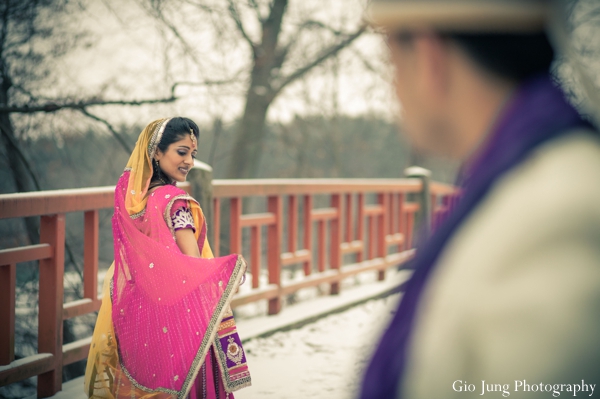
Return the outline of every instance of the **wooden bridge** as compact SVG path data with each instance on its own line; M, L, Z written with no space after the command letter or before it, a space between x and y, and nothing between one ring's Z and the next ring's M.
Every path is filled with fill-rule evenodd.
M281 309L282 297L307 287L328 284L332 295L339 294L342 280L359 273L376 273L379 279L383 279L387 268L403 264L413 256L413 233L416 220L423 220L427 228L442 214L454 197L455 189L451 186L428 181L427 173L416 173L417 177L402 179L321 179L211 180L209 168L193 168L184 187L204 204L215 256L219 255L221 231L229 230L228 253L243 253L248 261L252 289L237 295L232 302L233 307L258 301L268 301L268 314L277 314ZM63 321L97 311L101 303L98 292L99 226L99 210L113 208L114 186L0 195L0 219L34 217L40 218L40 243L14 248L0 249L0 387L38 375L37 397L49 397L62 389L62 367L87 358L91 337L63 345ZM16 270L18 263L39 261L38 354L15 360ZM83 283L81 300L64 303L66 213L84 213ZM302 280L284 283L281 277L282 269L291 266L302 267L304 276ZM250 201L263 204L265 212L244 214L244 205ZM242 246L243 231L249 230L249 253L244 253ZM259 279L262 263L266 263L267 284L261 285ZM262 238L266 228L266 241Z

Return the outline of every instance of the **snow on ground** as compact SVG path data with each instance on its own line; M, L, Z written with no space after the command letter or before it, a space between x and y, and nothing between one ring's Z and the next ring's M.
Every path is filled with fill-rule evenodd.
M399 300L399 293L383 298L370 300L342 312L328 315L314 322L292 330L279 332L264 338L250 338L244 344L254 385L234 393L237 399L279 398L288 399L312 398L342 399L355 397L362 378L363 370L383 330L390 320ZM53 398L60 399L83 399L85 395L82 390L83 376L63 384L63 390ZM317 313L325 308L324 301L317 299L312 305ZM238 326L242 335L244 322L240 322ZM266 323L274 316L260 318ZM365 291L366 287L356 288Z
M349 309L341 313L333 314L298 329L277 333L271 336L252 340L244 344L253 381L253 386L234 393L237 399L280 398L292 399L321 398L342 399L355 397L362 377L363 370L380 335L390 319L397 306L400 295L396 294L385 298L373 300Z
M410 276L410 272L389 269L384 282L376 281L376 273L365 273L343 281L340 295L328 296L328 285L304 289L294 295L285 298L282 312L274 316L266 316L266 303L254 303L235 309L238 328L243 339L253 380L253 386L234 393L237 399L270 398L319 398L342 399L355 397L365 365L383 329L389 322L399 300L399 294L363 302L365 299L379 296L398 286ZM56 399L81 399L85 396L82 390L83 378L78 378L63 384L63 391L56 395ZM280 331L264 338L255 338L276 330L289 328L328 313L317 321L289 331ZM35 396L35 389L30 389L22 395L9 394L10 397ZM329 313L356 303L361 303L340 313ZM282 276L284 281L293 281L301 275ZM240 291L249 290L251 285L246 283Z

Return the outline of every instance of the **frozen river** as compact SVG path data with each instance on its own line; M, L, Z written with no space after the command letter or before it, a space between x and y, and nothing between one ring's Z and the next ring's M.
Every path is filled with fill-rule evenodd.
M355 397L364 367L370 356L376 341L387 324L399 300L399 294L380 299L372 300L337 314L333 314L298 329L284 332L279 332L271 336L252 340L244 344L253 380L253 386L234 393L237 399L279 398L290 399L321 398L342 399Z

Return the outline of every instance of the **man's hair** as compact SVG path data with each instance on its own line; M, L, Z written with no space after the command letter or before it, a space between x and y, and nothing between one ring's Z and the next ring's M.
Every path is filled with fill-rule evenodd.
M518 82L540 73L544 73L549 71L554 58L554 51L545 33L517 34L469 34L452 34L442 35L453 41L465 51L475 63L488 72L501 78Z
M442 39L452 41L465 51L470 58L481 68L491 74L504 79L519 82L537 74L548 72L554 59L554 51L545 33L518 34L498 33L483 34L479 33L455 33L443 32L438 34ZM395 40L402 45L412 45L416 33L409 31L400 31L395 34Z

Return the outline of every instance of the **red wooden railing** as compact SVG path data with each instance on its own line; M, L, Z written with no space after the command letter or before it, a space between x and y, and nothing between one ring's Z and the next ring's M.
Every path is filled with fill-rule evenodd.
M328 283L331 287L330 292L336 295L340 289L340 281L354 274L372 270L377 271L383 280L386 267L403 263L411 256L412 227L418 204L405 202L406 195L417 192L422 188L419 180L373 180L296 179L292 180L266 180L214 181L214 248L220 248L218 243L222 203L229 200L230 240L230 252L242 252L241 238L243 229L250 229L250 246L249 269L252 275L252 291L237 296L232 303L236 306L264 299L269 300L268 313L273 314L278 313L281 306L281 297L302 288ZM300 282L282 284L280 268L301 263L306 277ZM266 197L266 213L242 215L242 205L245 197ZM264 226L268 230L266 242L268 285L259 288L259 278L263 248L261 241L261 230ZM323 194L329 197L329 206L317 209L313 208L313 196ZM341 267L344 254L356 254L356 262ZM377 198L377 204L365 204L365 196L373 193ZM283 251L283 231L284 221L287 225L287 250ZM301 218L303 228L302 247L298 248L298 233ZM317 246L313 248L313 223L316 224ZM302 219L299 210L300 201L303 205ZM388 255L388 249L393 246L397 249ZM287 201L287 210L284 216L284 200ZM369 239L366 246L365 232ZM317 266L312 268L314 258Z
M339 294L341 280L359 273L375 271L382 280L388 267L402 264L413 256L412 239L415 212L419 211L419 203L407 201L407 196L420 192L423 183L417 179L277 179L273 180L213 180L213 249L218 257L220 228L229 228L229 252L242 253L242 229L250 229L249 270L252 276L251 290L237 295L232 302L233 307L261 300L268 300L268 314L280 312L283 296L304 288L326 283L330 285L330 294ZM0 250L0 387L38 375L37 397L51 396L61 389L62 366L87 358L91 337L63 345L62 321L99 310L101 301L98 297L98 264L99 210L113 207L114 187L93 188L0 195L0 219L31 217L40 217L40 244ZM16 264L39 260L38 354L14 361ZM73 212L84 212L84 244L83 299L63 304L65 244L65 214ZM453 187L434 183L430 189L434 206L432 221L443 212L454 192ZM243 214L243 203L249 197L266 197L266 213ZM302 265L305 276L301 281L282 283L281 269L293 264ZM268 284L261 287L259 281L264 244L266 249ZM314 195L327 196L330 206L314 209ZM229 208L229 226L222 226L221 209L225 203ZM343 265L345 254L355 254L352 264ZM297 246L300 223L303 227L302 247ZM316 224L317 246L313 247L313 223ZM267 241L262 243L262 227L267 228ZM367 204L367 196L376 197L375 204ZM283 251L284 225L287 238ZM300 219L299 205L301 201L303 211ZM287 205L284 215L284 200ZM316 257L316 268L312 267Z

